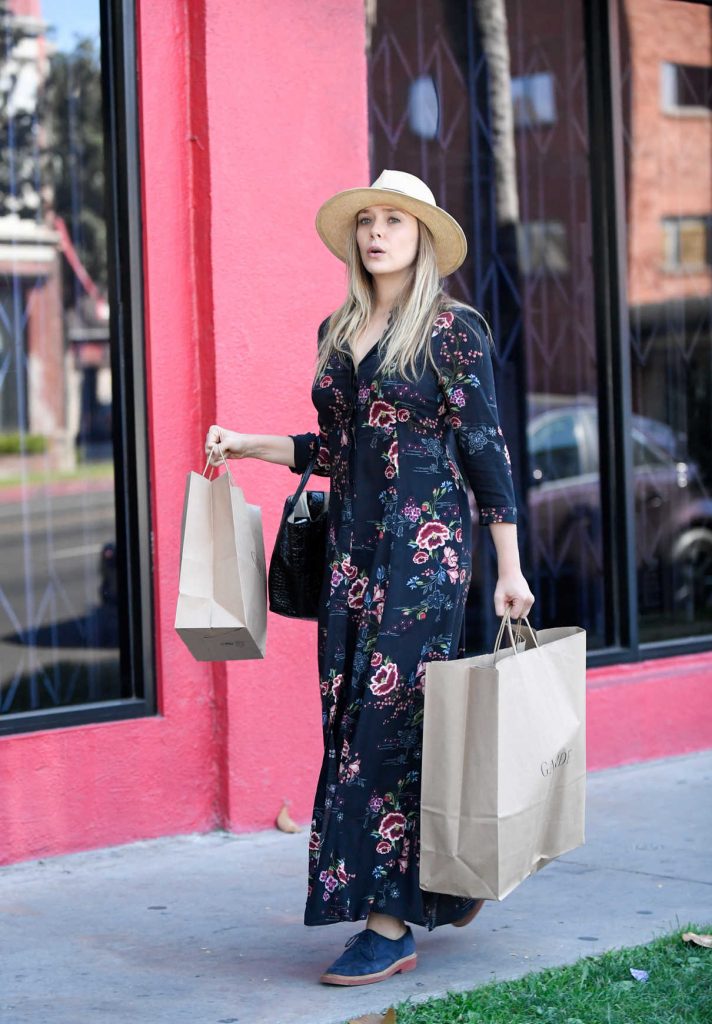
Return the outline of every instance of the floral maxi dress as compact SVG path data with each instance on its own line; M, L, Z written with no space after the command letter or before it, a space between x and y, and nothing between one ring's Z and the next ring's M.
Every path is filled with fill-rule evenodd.
M335 354L313 386L312 396L318 415L319 432L294 435L296 472L302 473L315 452L319 452L313 472L331 479L326 571L318 616L318 662L323 719L324 755L316 790L309 845L306 926L365 919L371 911L388 914L431 929L461 917L473 900L419 889L419 825L425 666L428 660L457 658L471 571L472 541L467 482L477 499L480 523L517 522L509 454L499 424L488 338L474 313L458 306L434 319L431 343L437 371L426 365L415 384L393 375L378 373L378 343L364 356L356 370L350 356Z

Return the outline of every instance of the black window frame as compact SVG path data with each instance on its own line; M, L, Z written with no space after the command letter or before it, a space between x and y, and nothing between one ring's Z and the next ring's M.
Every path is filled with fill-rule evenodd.
M595 322L598 344L599 459L605 588L604 595L605 634L614 638L612 645L588 653L587 665L595 667L712 651L712 635L707 634L653 642L640 642L635 554L635 534L632 384L632 373L628 334L627 239L623 138L622 87L620 77L620 34L618 0L585 0L584 5L589 112L590 159Z
M117 565L126 571L118 588L120 676L136 696L0 716L0 736L4 736L156 715L153 583L153 538L150 504L145 353L141 195L140 178L136 20L133 0L98 0L100 17L102 94L105 147L106 216L109 281L113 432Z
M634 427L627 277L627 237L624 150L623 99L620 60L619 0L581 0L588 112L589 165L594 322L597 350L597 425L603 574L603 646L587 653L589 668L712 651L712 633L654 641L641 641L637 573L634 456ZM480 99L473 83L472 56L473 12L467 7L471 125L476 123L475 108ZM496 573L492 550L483 560L483 586L493 585ZM519 533L525 574L528 569L526 512L523 508ZM374 164L375 148L372 130L370 152L371 176L380 172L382 164ZM514 449L526 450L522 420ZM591 458L595 447L593 427L587 440L587 452ZM510 386L518 371L516 361L508 366ZM684 0L710 6L711 0ZM424 73L419 64L414 65L417 74ZM537 605L531 613L536 620Z

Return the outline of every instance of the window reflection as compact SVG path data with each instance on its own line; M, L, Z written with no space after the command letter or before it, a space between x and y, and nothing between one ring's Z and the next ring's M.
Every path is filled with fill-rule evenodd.
M125 697L119 677L110 354L99 13L98 1L68 4L53 0L10 0L0 6L0 132L4 157L0 167L0 582L0 715Z
M636 545L641 640L656 641L712 631L712 449L710 442L712 395L712 269L710 255L710 226L712 222L712 79L710 63L712 48L712 13L706 5L668 0L620 0L618 8L621 29L621 79L624 84L623 101L628 268L627 273L634 422L656 425L656 436L650 440L644 428L634 437ZM651 84L661 82L660 102L652 102Z
M441 203L461 222L468 238L468 259L448 283L449 290L484 311L497 342L494 356L499 413L512 456L521 513L521 537L530 562L524 567L537 598L536 612L540 626L572 620L587 626L589 649L604 645L604 592L599 480L593 454L598 374L593 302L586 68L582 3L567 3L565 19L557 2L531 4L521 0L475 0L467 5L446 0L382 0L369 7L369 93L373 177L384 167L398 167L423 177ZM491 599L496 580L488 542L474 562L474 577L468 602L467 645L471 650L487 648L496 629ZM439 101L438 134L406 132L408 98L424 76L432 76Z

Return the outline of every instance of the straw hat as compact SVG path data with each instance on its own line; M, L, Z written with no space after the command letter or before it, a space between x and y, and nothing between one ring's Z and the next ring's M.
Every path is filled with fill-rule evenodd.
M395 170L384 170L369 188L353 188L339 192L322 204L316 216L316 227L320 237L333 254L345 262L349 235L359 210L371 205L391 205L412 214L425 224L433 234L439 274L442 278L454 272L464 261L467 251L467 243L464 232L457 221L443 209L437 206L432 191L421 179L409 173Z

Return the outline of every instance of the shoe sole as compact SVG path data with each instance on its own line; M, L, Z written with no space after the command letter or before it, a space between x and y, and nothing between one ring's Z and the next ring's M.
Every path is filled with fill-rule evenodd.
M485 901L482 898L462 919L452 922L451 923L456 927L463 927L470 923L474 919L484 906Z
M323 983L350 986L369 984L379 982L398 972L405 973L415 969L417 964L417 954L412 954L395 962L390 966L382 971L367 975L351 976L326 973L321 976L319 980Z

